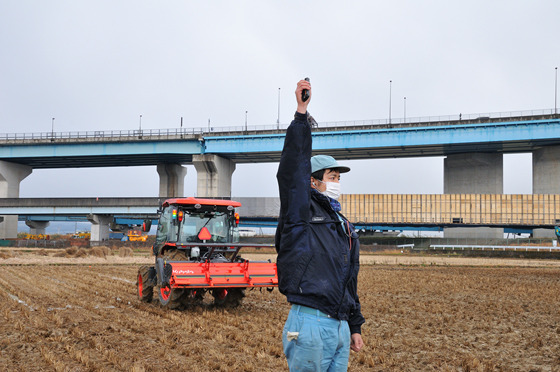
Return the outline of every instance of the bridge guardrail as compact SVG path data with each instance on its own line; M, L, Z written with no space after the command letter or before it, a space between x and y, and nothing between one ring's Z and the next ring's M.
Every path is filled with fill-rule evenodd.
M109 140L113 139L118 140L125 138L150 139L156 138L158 139L167 138L171 139L182 138L189 136L195 137L204 133L200 130L195 128L187 128L183 129L157 129L135 130L125 130L70 132L50 132L28 133L8 133L0 134L0 141L10 142L25 141L29 142L38 141L53 141L78 139L92 139Z
M97 131L56 132L20 133L0 133L0 141L5 143L52 142L64 140L100 140L104 141L128 139L179 139L189 135L195 137L205 135L235 135L261 132L285 130L289 124L275 124L271 125L249 126L229 126L188 128L142 129ZM530 120L538 117L549 116L560 117L553 108L536 110L467 114L462 114L435 116L382 119L341 121L319 122L319 129L372 126L381 126L388 125L392 127L411 126L420 124L443 125L451 122L455 124L479 122L485 122L498 119L513 118Z

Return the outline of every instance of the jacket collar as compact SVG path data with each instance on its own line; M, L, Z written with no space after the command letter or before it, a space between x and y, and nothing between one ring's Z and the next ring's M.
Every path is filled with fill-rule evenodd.
M341 210L341 206L339 202L338 201L324 195L315 189L311 188L311 194L319 203L323 205L323 207L328 208L329 206L336 212L340 212Z

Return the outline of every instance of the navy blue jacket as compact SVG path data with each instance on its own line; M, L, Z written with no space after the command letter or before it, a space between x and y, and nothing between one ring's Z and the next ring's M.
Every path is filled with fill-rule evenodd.
M328 197L316 192L311 192L310 180L311 176L311 166L310 161L312 144L311 129L307 121L307 116L296 112L295 117L287 131L277 176L279 187L281 206L275 242L278 255L277 262L280 292L287 296L288 302L315 308L339 320L348 320L351 333L361 333L361 326L364 322L357 293L357 279L359 268L359 245L358 236L353 227L345 218L343 223L331 206Z

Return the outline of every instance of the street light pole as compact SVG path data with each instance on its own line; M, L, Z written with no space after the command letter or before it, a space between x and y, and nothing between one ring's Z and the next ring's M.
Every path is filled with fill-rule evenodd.
M392 80L390 80L390 88L389 105L389 124L391 124L391 106L392 90Z
M406 97L404 97L404 123L406 123Z
M140 115L139 118L139 131L143 130L142 129L141 125L142 119L142 115Z
M245 114L245 132L247 132L247 121L248 111L246 111Z
M281 88L278 88L278 111L277 124L277 128L279 131L280 117L280 92Z
M555 67L555 114L557 114L557 95L558 91L557 84L557 75L558 67Z
M54 122L55 118L52 118L51 127L51 138L54 138Z

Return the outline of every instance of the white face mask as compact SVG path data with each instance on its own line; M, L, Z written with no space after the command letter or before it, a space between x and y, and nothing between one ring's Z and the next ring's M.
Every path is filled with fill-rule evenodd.
M338 200L341 194L341 187L340 183L334 182L327 182L319 181L326 184L326 190L320 193L335 200Z

